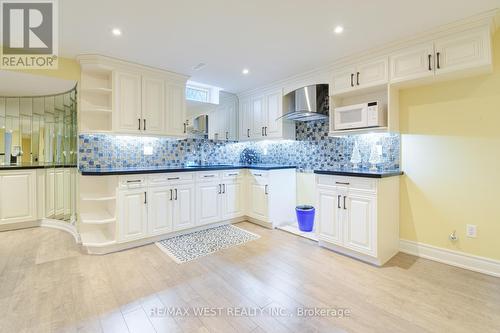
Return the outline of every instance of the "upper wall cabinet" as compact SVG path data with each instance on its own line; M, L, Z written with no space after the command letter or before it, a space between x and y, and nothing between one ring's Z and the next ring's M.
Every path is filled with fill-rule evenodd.
M239 139L243 141L248 140L285 139L295 139L295 123L283 119L279 119L283 114L283 97L281 89L269 92L253 94L240 98L239 109Z
M106 57L89 55L77 57L82 67L81 109L83 117L80 118L80 132L103 132L137 134L161 135L181 137L186 134L185 115L185 90L187 77L166 71L158 70Z
M390 73L391 83L397 83L410 82L420 79L438 77L457 77L465 72L476 73L491 69L492 63L490 27L483 27L439 38L433 41L405 48L390 55Z
M236 95L225 93L220 93L219 102L209 116L209 138L215 140L237 140L238 138L237 120L238 110L238 100Z
M334 71L333 74L332 86L330 90L333 95L340 94L362 88L366 88L386 84L388 81L388 61L387 57L366 61Z

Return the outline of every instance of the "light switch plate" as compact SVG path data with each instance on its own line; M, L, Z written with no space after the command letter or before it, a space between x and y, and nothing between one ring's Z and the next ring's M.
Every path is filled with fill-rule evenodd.
M467 237L474 238L478 237L477 236L477 226L475 225L467 224L466 227L466 233Z

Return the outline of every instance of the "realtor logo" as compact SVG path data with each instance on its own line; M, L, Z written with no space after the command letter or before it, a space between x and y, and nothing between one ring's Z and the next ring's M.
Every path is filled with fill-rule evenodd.
M28 1L0 0L2 24L2 53L0 67L4 69L35 69L46 68L53 69L57 68L57 40L58 34L57 27L57 0L36 0Z

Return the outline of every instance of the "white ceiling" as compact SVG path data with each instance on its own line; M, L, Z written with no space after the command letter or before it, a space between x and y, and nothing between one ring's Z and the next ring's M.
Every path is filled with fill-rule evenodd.
M193 80L222 87L228 91L238 92L309 70L331 62L338 58L377 46L491 9L500 7L500 0L314 0L76 0L59 1L61 12L61 28L60 55L71 57L83 53L97 53L174 71L192 76ZM338 23L345 27L344 34L337 36L332 31ZM123 33L120 37L113 36L110 31L114 27L119 27ZM206 67L197 72L191 68L200 63L207 63ZM249 75L244 76L240 73L244 67L251 69Z
M46 76L37 75L21 72L17 72L1 70L0 73L0 96L23 96L27 97L36 96L42 96L56 94L66 92L75 87L76 83L75 81L59 79Z

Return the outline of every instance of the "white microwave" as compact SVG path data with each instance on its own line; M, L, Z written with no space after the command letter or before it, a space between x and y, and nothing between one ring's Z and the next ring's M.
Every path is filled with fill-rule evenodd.
M386 121L386 114L383 106L377 101L365 103L334 108L334 130L342 130L380 127L387 126Z

